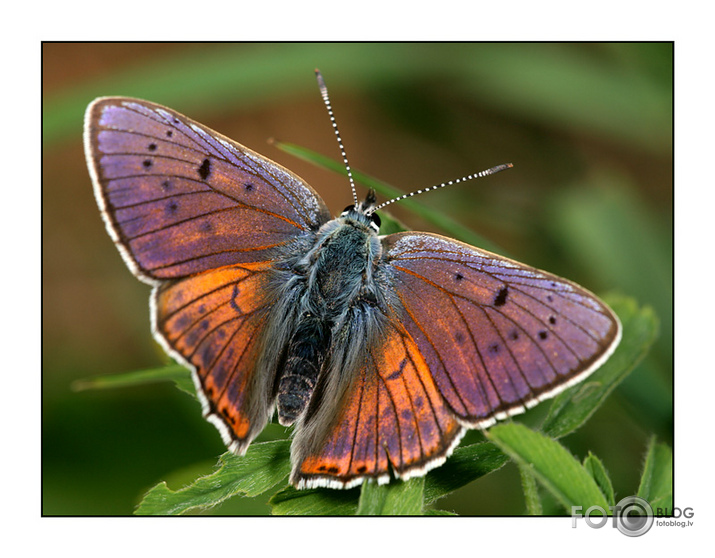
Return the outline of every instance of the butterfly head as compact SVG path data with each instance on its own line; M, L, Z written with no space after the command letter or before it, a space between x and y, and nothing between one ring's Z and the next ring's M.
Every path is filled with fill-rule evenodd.
M377 234L381 224L381 220L378 214L373 211L376 203L376 195L374 190L370 188L364 201L357 204L346 207L340 217L351 219L357 221L366 225Z

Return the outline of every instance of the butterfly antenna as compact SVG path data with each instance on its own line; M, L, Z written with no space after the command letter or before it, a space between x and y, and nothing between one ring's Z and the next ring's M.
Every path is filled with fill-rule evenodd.
M351 186L352 193L356 208L359 204L356 189L351 170L339 131L337 125L329 98L327 88L324 80L319 70L315 68L316 79L317 79L321 95L328 112L330 120L336 136L339 147Z
M368 215L388 205L416 195L424 193L441 188L466 181L491 175L513 167L513 163L508 163L506 164L502 164L477 173L468 175L458 179L452 180L423 189L418 190L386 201L376 206L370 208L367 212Z

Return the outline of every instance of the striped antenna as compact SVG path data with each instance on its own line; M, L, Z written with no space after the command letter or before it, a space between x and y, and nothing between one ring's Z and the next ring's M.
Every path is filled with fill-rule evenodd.
M351 170L342 141L333 112L331 104L329 99L328 92L325 82L319 70L315 68L316 79L317 79L321 95L328 112L331 123L335 133L343 160L351 186L352 193L356 208L359 204L356 189Z
M384 202L370 208L365 213L369 215L382 208L388 205L416 195L420 194L462 182L491 175L513 167L513 163L508 163L506 164L502 164L477 173L468 175L458 179L452 180L426 188L422 189L406 194L400 196Z

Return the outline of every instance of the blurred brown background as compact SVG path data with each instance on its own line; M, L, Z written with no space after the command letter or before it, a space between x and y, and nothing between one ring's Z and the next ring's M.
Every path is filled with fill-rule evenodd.
M591 449L606 463L620 497L635 493L646 440L651 433L672 444L672 44L398 44L141 44L45 43L43 47L43 505L44 514L130 514L144 491L163 479L176 489L202 472L208 472L224 448L214 427L202 421L197 403L170 384L76 392L70 388L77 379L155 367L167 361L149 333L148 288L130 274L105 231L92 192L81 143L84 107L98 95L136 96L171 107L292 169L309 182L336 213L352 202L346 180L284 154L266 141L271 138L297 143L338 159L338 148L312 72L316 66L324 73L351 165L403 189L414 190L510 161L516 168L492 178L433 192L425 203L479 232L514 258L577 281L598 294L617 290L655 308L662 323L658 347L580 433L565 440L579 458ZM521 514L524 508L517 470L509 465L437 504L445 509L472 514ZM214 513L268 513L265 501L230 501ZM396 206L393 213L414 229L439 231Z

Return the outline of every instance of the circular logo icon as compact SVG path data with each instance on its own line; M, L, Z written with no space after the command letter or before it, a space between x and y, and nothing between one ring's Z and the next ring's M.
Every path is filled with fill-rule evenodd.
M622 499L616 506L614 510L614 515L617 528L622 534L632 537L638 537L648 532L654 523L654 518L653 511L649 503L642 498L635 496L631 496Z

